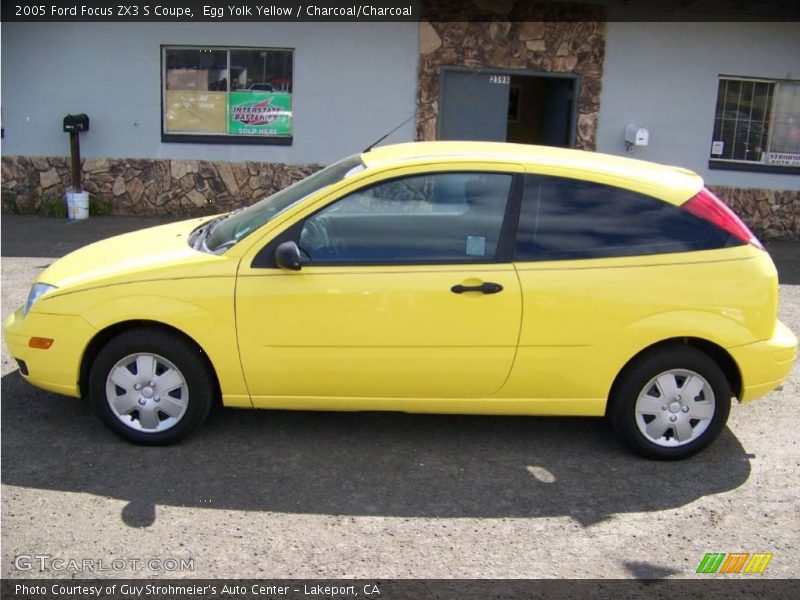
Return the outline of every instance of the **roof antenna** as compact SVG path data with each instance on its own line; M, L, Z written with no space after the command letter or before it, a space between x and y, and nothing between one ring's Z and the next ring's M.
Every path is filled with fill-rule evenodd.
M411 116L367 147L361 152L364 153L368 152L374 147L415 117L416 115L416 110ZM470 75L468 79L472 79L478 75L485 72L484 68L478 68L475 72ZM454 91L452 89L440 99L440 105L442 100L450 95Z
M412 115L397 126L388 132L363 150L363 153L369 152L370 150L393 133L399 129L411 120L416 116L416 110Z

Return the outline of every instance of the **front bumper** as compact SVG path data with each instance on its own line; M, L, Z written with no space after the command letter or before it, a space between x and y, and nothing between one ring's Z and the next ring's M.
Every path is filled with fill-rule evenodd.
M784 381L791 371L794 362L796 358L798 342L797 338L787 326L778 320L772 339L729 349L730 353L740 368L743 389L739 399L740 403L748 402L764 396L773 390Z
M24 378L37 387L59 394L75 397L80 397L79 383L80 363L83 353L89 342L97 331L80 317L72 315L56 315L31 311L27 316L23 316L23 310L20 308L6 318L3 324L4 337L11 356L18 361L23 361L27 369L27 375L20 369ZM51 338L55 341L49 349L32 348L28 346L31 337Z

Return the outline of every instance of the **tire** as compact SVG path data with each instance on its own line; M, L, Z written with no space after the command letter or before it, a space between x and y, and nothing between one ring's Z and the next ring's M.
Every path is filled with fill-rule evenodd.
M157 329L139 329L125 332L109 341L99 353L91 368L89 376L89 397L94 410L105 424L119 436L131 442L144 445L165 445L174 443L184 438L203 423L211 409L216 387L207 363L193 345L179 336Z
M694 348L683 346L672 346L656 350L643 356L625 370L615 386L610 399L609 417L617 432L632 450L644 457L662 460L674 460L686 458L700 452L717 438L725 426L730 412L731 398L730 386L724 374L714 360L704 353Z

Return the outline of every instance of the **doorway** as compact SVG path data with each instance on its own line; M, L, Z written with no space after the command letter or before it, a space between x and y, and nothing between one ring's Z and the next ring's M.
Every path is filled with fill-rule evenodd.
M442 140L465 140L498 141L565 147L575 147L577 118L578 76L566 73L547 73L527 71L493 70L445 67L442 73L439 107L438 138Z

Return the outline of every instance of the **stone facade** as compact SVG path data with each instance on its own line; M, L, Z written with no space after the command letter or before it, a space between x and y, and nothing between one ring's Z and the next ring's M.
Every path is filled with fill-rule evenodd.
M434 140L437 136L437 122L441 72L443 66L482 67L576 74L580 76L576 147L585 150L595 150L605 44L605 15L603 7L589 6L574 8L566 3L562 9L564 20L553 20L555 15L551 12L539 14L542 9L535 4L511 4L515 12L508 15L515 20L488 22L420 22L420 57L417 105L416 136L418 140Z
M247 162L153 159L87 159L82 162L83 189L109 205L112 214L161 215L181 215L192 216L222 212L250 204L309 175L322 167L318 165L293 165ZM39 213L43 199L61 197L70 186L69 158L65 157L43 157L3 156L2 164L3 211L12 210L11 202L20 213Z
M295 166L249 162L233 163L189 160L133 159L88 159L83 162L84 188L109 206L113 214L158 215L180 215L191 216L217 213L248 205L322 168L318 165ZM69 160L65 157L33 157L7 156L2 158L3 210L34 214L40 211L45 198L62 198L69 184ZM713 186L713 191L733 208L762 240L800 240L800 190L781 191Z
M742 219L761 240L800 240L800 190L774 190L739 188L720 186L708 186L715 194L726 202Z

